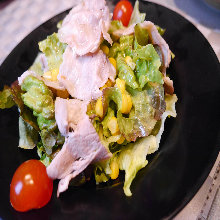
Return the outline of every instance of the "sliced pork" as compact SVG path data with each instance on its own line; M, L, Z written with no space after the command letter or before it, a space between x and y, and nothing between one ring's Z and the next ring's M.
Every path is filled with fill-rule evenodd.
M78 122L82 120L87 110L87 106L88 102L83 102L79 100L75 99L70 99L68 100L57 97L55 103L55 116L56 120L59 130L63 136L68 136L68 133L73 131L76 129Z
M68 45L65 51L63 57L63 62L60 67L59 72L58 79L65 87L68 91L71 96L78 99L83 100L87 100L96 99L101 96L102 92L98 89L101 87L107 82L108 78L114 81L116 73L116 71L112 64L109 61L105 54L100 50L94 54L90 54L82 56L77 56Z
M90 120L86 112L87 102L83 101L62 99L58 98L56 106L59 110L55 110L55 114L60 114L59 117L56 115L56 119L60 130L66 131L66 137L65 142L61 150L53 160L47 168L47 172L50 178L55 179L61 179L59 183L57 194L59 197L59 194L67 189L69 184L69 181L83 171L87 166L93 162L96 162L100 160L108 159L111 155L105 147L101 143L99 137ZM69 127L71 123L73 128L74 126L74 131L67 131L66 127ZM69 115L68 119L66 119L66 115ZM66 126L66 120L69 125ZM64 106L68 106L66 110ZM62 115L62 110L63 112L63 118ZM64 119L65 123L62 122Z
M112 45L112 41L107 31L109 30L111 16L104 0L85 0L80 4L76 7L72 9L68 15L65 18L61 27L58 32L58 34L60 41L66 43L74 50L77 55L84 55L91 52L92 53L96 52L99 47L101 42L102 42L103 38L107 40Z
M154 45L156 45L159 47L160 51L159 50L162 60L162 65L161 70L165 76L166 72L166 68L168 67L171 60L171 52L167 43L166 42L159 33L156 27L152 22L148 21L144 21L144 22L140 24L141 27L147 29L151 43ZM135 24L127 28L123 28L115 31L113 34L118 37L125 35L129 35L134 33L134 30Z

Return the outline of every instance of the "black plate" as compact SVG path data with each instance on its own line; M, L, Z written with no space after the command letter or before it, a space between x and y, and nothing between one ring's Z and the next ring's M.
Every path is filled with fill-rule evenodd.
M71 188L57 199L56 195L57 183L55 184L53 196L48 205L41 209L22 214L14 211L9 202L9 188L11 179L16 168L25 160L35 157L37 152L18 149L18 114L16 108L0 111L0 138L1 142L0 155L0 219L7 219L132 219L136 218L149 219L156 219L164 217L172 218L190 201L207 177L213 165L219 151L220 123L220 69L218 60L210 45L201 33L188 21L173 11L153 3L140 2L140 10L147 13L147 19L167 29L164 36L172 51L176 56L167 72L174 81L175 91L179 99L176 107L178 115L176 119L167 120L159 151L151 156L149 165L140 171L132 185L133 196L129 199L123 194L122 184L111 187L97 187L91 183L83 187ZM10 84L30 66L38 53L38 42L56 30L56 23L68 13L64 12L56 16L36 29L23 40L11 53L0 67L0 84L1 90L4 84Z

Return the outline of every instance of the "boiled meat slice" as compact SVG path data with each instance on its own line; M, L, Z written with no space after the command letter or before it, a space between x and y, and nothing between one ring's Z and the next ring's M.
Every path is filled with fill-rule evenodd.
M68 91L71 96L78 99L83 100L87 100L96 99L101 96L102 92L98 89L101 87L107 82L108 78L114 81L116 73L115 69L106 56L100 49L97 53L81 56L77 56L68 45L65 51L63 57L63 62L60 67L59 72L58 79L65 87Z
M166 42L159 33L156 27L152 22L148 21L143 21L145 22L139 24L142 28L147 29L149 35L150 41L153 45L155 45L159 46L160 51L162 60L162 71L165 76L166 72L166 68L168 67L171 60L171 52L167 43ZM114 35L118 37L125 35L129 35L134 33L134 29L135 25L136 24L132 25L127 28L123 28L115 31L113 34Z
M55 117L59 130L63 136L68 136L69 132L71 132L75 130L79 121L81 121L84 116L85 118L85 114L87 110L87 102L83 102L79 100L75 99L70 99L68 100L57 97L55 103Z
M75 52L76 54L81 56L90 53L94 53L99 47L104 37L111 45L112 41L107 31L109 30L111 16L104 0L85 0L80 4L76 7L72 9L68 15L65 18L61 27L58 32L58 36L61 42L67 43Z
M108 159L112 154L104 147L100 141L99 137L90 120L86 112L87 102L83 101L75 100L70 100L58 98L56 102L55 117L60 130L65 132L66 137L65 142L61 150L53 160L47 168L47 172L49 177L53 179L61 179L59 183L57 194L59 196L60 193L67 190L70 180L75 177L80 173L90 164L101 160ZM71 123L73 128L74 126L74 131L68 131L68 126L69 128ZM66 110L64 106L68 106ZM68 114L68 119L66 117Z

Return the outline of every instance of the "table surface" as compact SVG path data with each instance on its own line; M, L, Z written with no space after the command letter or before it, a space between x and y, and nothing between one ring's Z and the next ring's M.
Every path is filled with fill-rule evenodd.
M0 42L5 42L0 44L0 64L20 41L34 29L45 21L57 14L77 4L81 0L76 0L62 1L62 5L59 0L37 0L33 1L25 0L4 0L0 2ZM150 0L153 2L160 4L177 12L193 23L207 39L214 50L220 61L220 11L212 8L207 5L204 0ZM212 220L220 219L220 195L219 191L220 179L219 173L220 167L220 153L213 168L202 187L190 202L175 218L175 220L211 219Z

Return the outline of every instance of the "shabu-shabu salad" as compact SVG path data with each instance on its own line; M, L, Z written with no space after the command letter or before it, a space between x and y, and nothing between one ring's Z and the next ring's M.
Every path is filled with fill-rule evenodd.
M57 195L67 190L70 182L75 179L81 179L77 182L86 182L85 173L88 167L92 170L97 184L118 178L120 169L125 171L124 192L127 197L132 195L130 187L138 171L147 165L147 155L153 153L158 150L166 116L176 117L175 104L178 97L174 94L173 81L165 74L171 60L171 51L162 36L164 30L149 21L145 21L145 14L139 12L139 2L136 2L128 25L124 26L120 20L111 20L112 16L104 0L84 0L78 6L74 7L64 19L58 23L58 32L51 35L39 43L40 53L31 67L18 78L10 87L6 86L0 94L0 109L9 108L17 104L20 113L19 124L19 147L26 149L36 148L41 162L47 167L46 172L50 179L59 179Z

